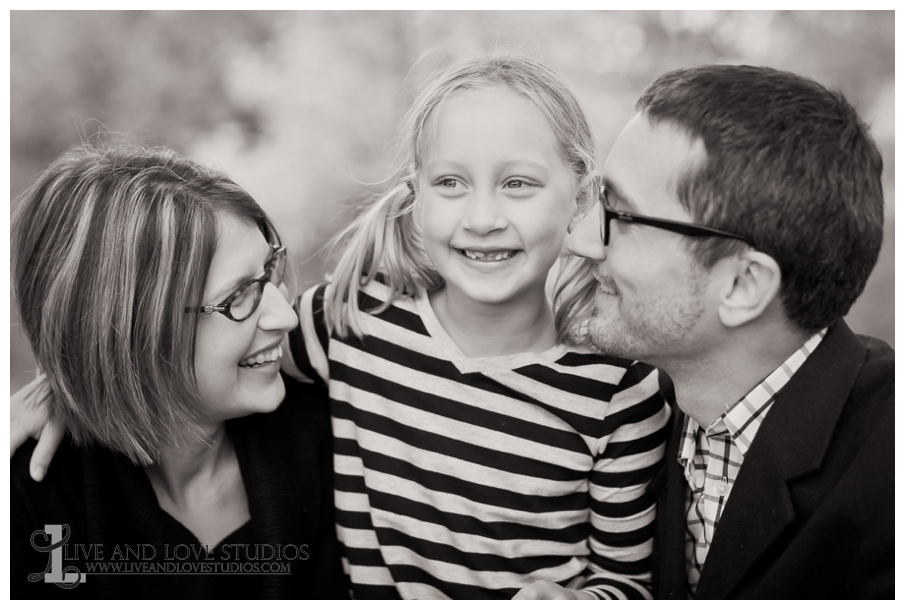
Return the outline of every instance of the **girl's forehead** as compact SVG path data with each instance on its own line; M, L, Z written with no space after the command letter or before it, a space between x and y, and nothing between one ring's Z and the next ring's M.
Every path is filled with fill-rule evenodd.
M546 118L534 99L517 91L505 83L490 83L482 86L457 89L444 96L429 114L425 123L425 127L435 127L438 122L458 113L467 113L476 118L495 113L515 110L519 112Z
M420 141L420 153L428 154L438 146L445 148L449 145L461 144L470 141L485 141L490 145L499 142L501 138L511 138L524 140L526 145L541 141L543 146L561 147L554 126L535 101L504 84L457 91L443 99L426 119Z

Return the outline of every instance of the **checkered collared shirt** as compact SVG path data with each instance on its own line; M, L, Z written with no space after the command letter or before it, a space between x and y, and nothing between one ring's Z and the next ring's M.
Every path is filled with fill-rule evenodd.
M727 410L705 430L692 418L685 416L683 441L678 458L691 490L686 499L686 555L689 589L689 596L693 595L723 510L747 451L773 403L775 394L783 387L818 345L826 333L826 328L813 336L765 379L740 400Z

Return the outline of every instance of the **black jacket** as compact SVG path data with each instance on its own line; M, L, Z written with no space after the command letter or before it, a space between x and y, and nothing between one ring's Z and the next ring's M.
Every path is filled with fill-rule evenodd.
M702 571L695 598L893 598L894 591L894 352L886 343L870 337L856 336L842 320L833 325L816 350L777 395L775 402L750 447L726 505ZM676 458L680 444L682 413L676 408L674 423L678 422L669 442L664 470L651 487L658 496L658 518L654 560L654 595L659 598L685 599L687 594L685 552L685 496L687 484Z

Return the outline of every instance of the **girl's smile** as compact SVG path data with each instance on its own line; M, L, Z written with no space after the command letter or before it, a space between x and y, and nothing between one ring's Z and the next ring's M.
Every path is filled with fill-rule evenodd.
M521 252L517 250L499 249L461 249L462 254L471 260L478 261L485 263L504 261L508 261Z

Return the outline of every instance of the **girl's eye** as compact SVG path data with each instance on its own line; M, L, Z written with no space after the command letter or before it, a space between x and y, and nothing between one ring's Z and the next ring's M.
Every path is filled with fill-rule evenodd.
M439 181L439 185L448 188L454 188L458 185L458 181L454 178L444 178Z
M518 179L514 179L506 182L505 184L505 188L514 189L519 189L526 185L525 184L524 181Z

